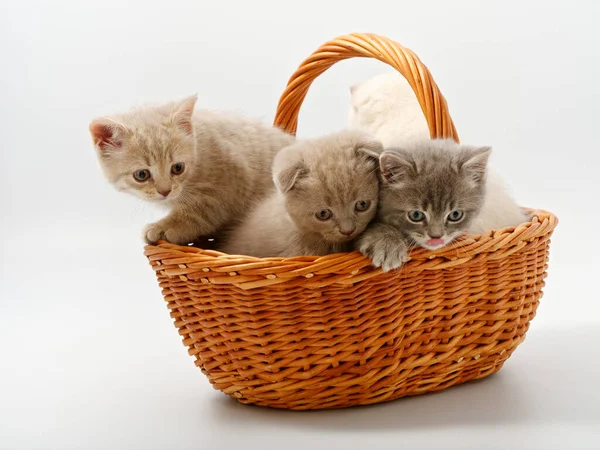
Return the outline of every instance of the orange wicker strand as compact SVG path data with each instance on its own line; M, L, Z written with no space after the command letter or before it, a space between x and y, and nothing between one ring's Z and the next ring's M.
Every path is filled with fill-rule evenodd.
M296 410L334 408L376 403L443 389L474 379L482 378L498 371L523 340L537 309L545 281L551 236L558 220L552 213L532 210L533 220L513 229L493 230L481 236L465 238L434 252L419 249L412 252L410 261L399 270L385 274L371 266L369 260L356 252L318 257L268 258L262 259L161 242L145 246L145 253L156 275L176 327L195 362L215 388L243 403ZM297 69L280 100L275 123L289 131L296 131L298 112L312 81L337 61L353 57L374 57L398 69L409 80L426 115L432 137L458 137L444 99L426 67L413 53L390 40L378 36L355 34L334 39L321 47Z
M407 80L415 93L420 105L427 120L432 138L452 138L458 142L458 135L448 111L447 104L432 76L427 68L412 51L387 38L372 34L361 34L357 33L336 38L324 44L305 60L291 77L285 90L280 99L274 124L291 133L296 134L299 110L313 81L335 63L353 57L371 57L388 64L400 72Z

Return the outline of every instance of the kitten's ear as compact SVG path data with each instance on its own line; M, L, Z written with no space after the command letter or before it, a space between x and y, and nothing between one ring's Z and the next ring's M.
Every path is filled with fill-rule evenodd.
M397 184L402 183L416 174L416 168L413 160L409 155L397 152L384 151L379 158L380 170L384 182L392 184Z
M193 134L193 129L192 118L194 109L197 99L197 94L195 94L182 100L175 105L172 117L172 122L185 132L187 134Z
M107 153L121 150L125 138L129 132L125 126L109 118L100 118L92 121L89 126L89 130L93 140L94 144L102 156L105 156Z
M357 156L362 155L379 162L379 159L384 150L383 145L380 141L373 137L369 135L364 135L358 142L355 149Z
M488 160L491 153L491 147L480 147L467 150L462 157L460 167L462 172L476 185L481 183L485 180Z
M308 172L304 164L300 161L282 169L278 172L274 174L274 180L276 185L280 192L284 194L291 190L297 182L300 179Z

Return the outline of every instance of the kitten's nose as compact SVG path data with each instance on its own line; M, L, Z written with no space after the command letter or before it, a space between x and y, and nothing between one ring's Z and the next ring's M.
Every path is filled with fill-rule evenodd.
M354 228L345 230L343 229L339 231L344 235L349 236L350 236L354 233L356 228Z
M438 239L442 238L443 234L435 233L429 233L429 237L432 239Z
M162 195L163 197L167 197L170 194L171 190L169 189L167 190L158 190L158 193Z

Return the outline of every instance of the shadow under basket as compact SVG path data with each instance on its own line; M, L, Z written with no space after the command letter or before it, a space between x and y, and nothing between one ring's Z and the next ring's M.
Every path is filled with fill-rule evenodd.
M523 340L542 296L547 267L550 238L558 219L546 211L533 211L533 220L514 228L491 231L481 236L465 238L435 252L417 248L403 268L386 274L372 267L369 260L356 252L319 257L263 258L227 255L214 251L162 242L145 247L145 253L155 271L164 296L185 345L213 386L242 403L297 410L331 408L370 404L438 390L495 373ZM352 34L329 41L310 56L291 78L279 104L275 124L295 134L299 109L312 81L335 62L352 57L373 57L389 64L405 76L413 88L429 124L431 136L458 138L444 99L427 69L411 51L386 38L369 34Z

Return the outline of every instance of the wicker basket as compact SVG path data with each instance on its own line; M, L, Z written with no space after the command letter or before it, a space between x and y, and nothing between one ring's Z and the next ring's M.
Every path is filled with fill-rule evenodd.
M370 266L370 261L357 252L316 257L274 258L233 257L215 251L163 243L145 246L145 252L156 275L174 322L196 364L216 388L243 403L290 409L318 409L370 404L442 389L474 379L483 378L497 371L524 338L538 305L546 275L550 237L558 221L554 215L537 210L533 220L514 229L495 230L474 238L468 238L434 252L421 249L411 252L411 259L402 269L385 274ZM353 57L372 57L391 65L408 79L426 116L432 137L457 137L446 103L427 69L411 51L390 40L375 35L352 34L327 42L308 58L293 75L279 103L275 124L291 132L296 132L298 112L312 81L336 62Z

